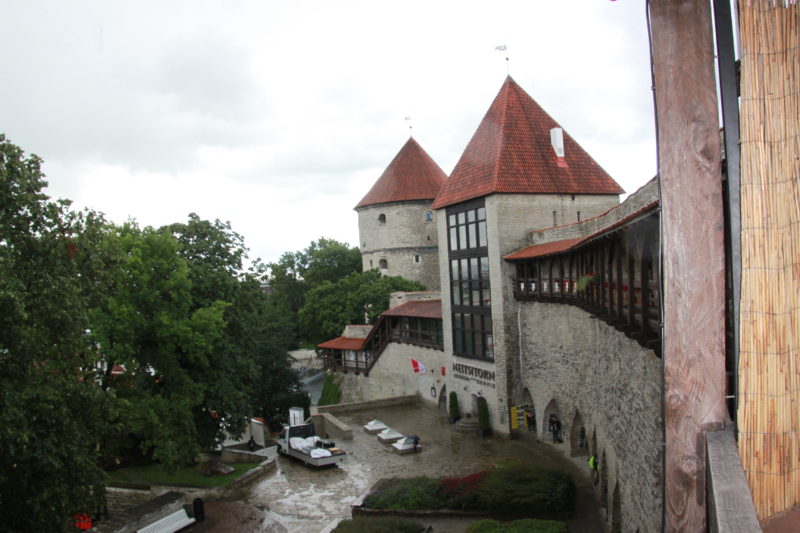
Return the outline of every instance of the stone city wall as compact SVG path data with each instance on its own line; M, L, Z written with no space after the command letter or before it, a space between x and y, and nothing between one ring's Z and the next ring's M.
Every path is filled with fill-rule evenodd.
M522 371L513 376L514 404L524 404L531 400L535 409L539 438L547 438L547 414L556 413L562 422L565 439L578 434L576 425L584 425L591 451L596 451L607 474L607 493L603 495L601 486L597 487L599 497L611 508L615 485L619 485L623 531L656 531L660 528L662 487L661 362L654 353L583 310L570 305L538 302L513 302L519 311L519 337L522 354L517 365Z

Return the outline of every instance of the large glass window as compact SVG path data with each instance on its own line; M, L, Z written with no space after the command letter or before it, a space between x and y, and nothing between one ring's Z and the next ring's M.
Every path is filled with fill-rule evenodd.
M459 356L493 360L494 356L491 316L491 297L487 241L486 212L482 199L448 208L447 212L451 299L453 324L454 353Z

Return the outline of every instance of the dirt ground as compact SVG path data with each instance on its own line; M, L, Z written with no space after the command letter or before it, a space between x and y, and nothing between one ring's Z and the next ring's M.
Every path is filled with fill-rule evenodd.
M340 418L354 428L354 440L337 442L348 454L348 459L337 467L315 470L290 458L278 457L276 469L245 489L220 501L208 502L206 506L206 522L187 529L192 532L301 533L327 531L341 519L350 517L350 509L379 479L393 477L410 477L422 475L431 477L460 476L486 469L499 459L514 458L569 470L578 484L577 510L569 525L572 532L593 533L602 531L600 514L592 490L584 458L568 459L563 450L537 441L528 433L514 440L457 434L440 412L422 407L395 407L374 411L364 411ZM423 452L399 456L374 436L364 432L360 426L376 418L403 433L413 433L420 436ZM460 519L431 521L435 533L453 533L463 531L470 521Z

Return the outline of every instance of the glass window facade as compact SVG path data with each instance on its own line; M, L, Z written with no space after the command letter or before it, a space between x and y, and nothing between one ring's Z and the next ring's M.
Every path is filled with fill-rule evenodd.
M486 213L482 198L476 202L471 202L448 208L447 213L449 262L454 353L459 356L489 360L494 359L491 313L491 299L486 226Z

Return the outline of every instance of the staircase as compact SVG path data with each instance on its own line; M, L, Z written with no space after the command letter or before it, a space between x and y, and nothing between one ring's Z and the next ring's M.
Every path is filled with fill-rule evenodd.
M467 415L457 421L454 425L454 429L457 433L464 434L479 434L479 427L477 418Z

